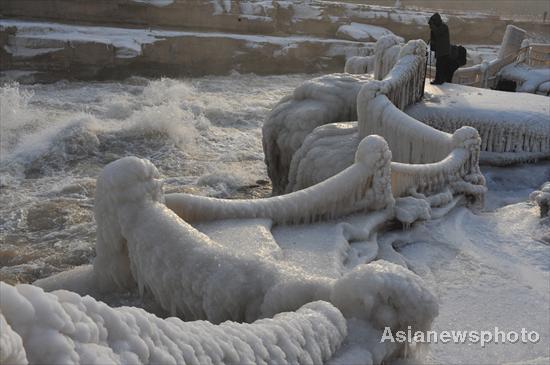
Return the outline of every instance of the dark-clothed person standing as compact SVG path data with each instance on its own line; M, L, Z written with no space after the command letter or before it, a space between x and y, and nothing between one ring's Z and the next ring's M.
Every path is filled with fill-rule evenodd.
M441 84L448 80L450 73L450 39L448 26L443 22L439 13L435 13L429 20L428 24L429 24L431 32L430 41L430 49L435 52L436 62L436 74L435 79L431 84Z

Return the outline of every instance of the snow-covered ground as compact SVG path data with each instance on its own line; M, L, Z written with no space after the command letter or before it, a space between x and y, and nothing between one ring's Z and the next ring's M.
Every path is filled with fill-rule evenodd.
M476 214L465 208L458 208L445 218L421 224L406 232L393 232L383 235L381 239L393 241L412 267L435 287L440 301L440 312L432 328L437 331L452 330L494 330L495 326L504 331L537 331L540 335L540 342L536 344L489 344L484 348L475 344L432 344L426 363L469 364L489 364L528 363L535 360L544 363L549 361L550 317L548 307L550 300L550 220L540 220L538 207L528 201L528 195L541 181L550 179L550 162L533 165L526 165L509 168L482 168L489 190L486 203L487 211Z
M269 111L277 101L311 76L300 75L263 77L234 74L230 76L180 80L131 78L121 83L82 83L60 82L55 84L26 86L8 85L1 88L0 220L3 239L0 249L0 280L28 282L89 262L94 255L95 229L91 211L94 201L95 180L104 164L127 155L135 155L149 159L158 167L165 180L165 192L183 191L212 196L264 196L269 193L261 143L261 126ZM410 230L392 229L377 236L381 246L393 245L403 256L409 266L433 288L440 302L439 316L434 323L434 330L491 330L496 326L503 330L535 330L541 335L538 344L470 345L436 344L429 347L423 363L481 364L549 362L550 317L548 306L550 299L550 221L538 217L538 207L528 201L528 194L550 179L550 162L502 168L482 167L489 190L486 201L486 211L475 213L460 207L446 217L413 226ZM289 229L280 226L271 230L275 240L266 245L266 250L276 242L283 250L285 259L316 275L331 277L349 270L370 255L370 242L352 242L349 251L339 226L320 224ZM367 359L362 347L372 339L371 329L362 321L348 320L348 335L333 363L365 363ZM215 227L200 227L215 238ZM246 242L235 241L239 250L247 250ZM119 298L118 304L127 303L128 298ZM270 226L259 222L264 231Z

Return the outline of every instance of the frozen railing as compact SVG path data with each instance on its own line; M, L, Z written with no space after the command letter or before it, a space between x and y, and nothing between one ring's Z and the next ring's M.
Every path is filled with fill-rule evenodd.
M201 319L219 323L229 320L250 322L297 309L294 326L282 324L285 332L292 331L284 349L278 349L279 340L262 340L253 336L243 337L240 345L252 359L245 358L245 362L262 359L262 354L283 363L324 363L335 351L347 334L345 318L354 318L367 322L376 332L388 327L393 331L408 329L426 331L437 314L437 301L422 280L405 267L382 260L365 263L334 278L309 272L285 257L284 253L273 241L274 251L263 253L251 247L247 249L228 247L228 242L218 241L199 231L175 213L195 219L264 217L286 221L284 214L313 217L320 212L335 211L334 204L341 200L345 210L354 206L362 209L370 203L379 213L368 216L357 229L350 224L339 224L346 239L367 239L376 228L392 217L393 200L389 175L391 154L385 141L380 136L369 136L360 143L356 153L356 163L332 179L322 182L305 193L287 195L293 199L259 199L260 204L226 204L220 200L205 200L200 204L185 195L164 195L159 171L148 161L129 156L113 162L104 168L97 181L94 214L97 224L96 258L93 267L92 277L101 291L110 292L120 290L146 294L168 313L188 319ZM320 300L332 303L314 303L302 308L318 308L319 315L310 311L307 317L319 322L309 330L323 332L313 341L304 336L300 326L305 323L300 315L305 310L298 310L304 304ZM382 354L377 346L379 363L383 363L408 349L394 347ZM277 357L255 345L259 341L277 352ZM263 335L272 337L268 326L263 326ZM322 350L317 347L317 341L324 341ZM238 363L244 357L231 357ZM217 360L227 358L221 353ZM255 353L246 346L254 346ZM172 346L177 354L182 351ZM258 248L266 243L259 241ZM227 328L227 321L220 328ZM229 352L233 348L224 345Z
M373 82L362 89L358 97L359 137L374 134L380 135L385 138L392 152L393 161L413 164L430 163L439 161L449 154L453 148L451 135L433 128L409 116L397 108L386 95L379 94L379 84Z
M478 197L484 193L484 182L478 166L481 140L477 131L470 127L463 127L455 131L452 135L435 129L405 114L402 110L420 99L423 87L426 46L422 40L408 42L401 50L399 59L387 76L381 81L372 81L363 86L357 97L358 117L358 130L359 138L376 133L386 139L392 154L392 194L397 197L414 192L433 194L446 188L458 193L462 192Z
M421 97L424 84L424 74L426 46L422 40L409 41L405 46L399 48L399 57L391 69L382 81L372 80L363 85L357 97L358 126L346 128L336 125L317 128L311 138L294 154L288 178L287 192L316 184L324 176L337 175L343 164L333 164L333 168L324 166L321 174L311 170L310 165L319 166L323 160L331 157L323 151L331 151L341 157L341 161L348 161L349 148L340 147L341 143L356 143L367 136L380 135L386 140L392 155L392 195L397 198L409 193L433 194L444 189L453 193L464 193L477 197L485 192L484 182L478 168L479 152L481 141L476 130L470 127L464 127L457 130L452 134L437 130L404 113L402 109L418 101Z
M410 40L407 44L400 48L398 59L397 61L381 82L376 84L379 89L379 92L385 94L395 106L402 110L409 105L418 101L421 97L423 92L425 75L426 49L426 44L421 40ZM372 83L367 84L372 86Z
M394 35L387 35L382 37L376 42L375 47L374 54L369 56L355 56L348 59L345 64L344 72L354 74L372 73L377 80L382 80L390 71L398 60L403 41L403 39Z
M392 193L395 198L415 192L429 195L449 188L454 193L466 193L479 201L485 190L483 178L479 171L479 155L481 140L477 131L470 127L463 127L455 131L452 135L435 129L409 116L400 110L383 94L377 94L379 84L374 82L364 86L358 97L359 131L359 136L375 133L385 138L392 152L391 174L392 178Z
M479 120L473 119L468 122L469 125L477 129L482 141L481 143L482 159L490 163L492 159L498 158L497 154L516 154L515 158L526 161L527 160L547 157L550 153L550 129L548 125L543 123L534 123L527 125L503 121L497 124L488 121L481 118ZM445 130L449 132L460 128L465 122L461 120L446 120L444 128L436 117L428 117L423 119L423 123L432 127ZM507 156L507 158L512 158L515 156Z
M499 72L506 66L515 62L524 63L533 67L550 66L550 44L531 43L525 38L526 32L522 29L512 25L508 25L505 33L496 59L468 67L460 68L453 74L453 83L483 88L491 88L495 87ZM433 78L435 74L435 67L431 66L427 68L429 76Z
M452 141L453 149L443 160L427 164L408 164L396 162L391 162L392 192L395 197L420 193L426 196L449 189L454 193L463 193L473 197L477 200L481 200L485 190L485 183L479 168L479 153L480 139L476 129L469 127L463 127L452 134Z
M358 146L355 157L355 163L340 173L324 181L305 189L288 194L264 199L253 199L233 200L204 197L180 193L166 195L166 205L183 219L189 222L239 218L268 218L277 223L306 223L318 220L335 218L352 212L382 209L391 203L391 193L389 183L389 165L391 156L386 142L378 136L368 136Z
M401 49L398 61L382 81L373 80L363 86L357 97L358 125L360 138L373 134L381 135L387 140L393 155L394 160L407 163L428 163L440 160L450 152L450 135L436 130L418 121L402 112L406 107L418 101L421 97L424 85L424 75L426 44L421 40L410 41Z
M525 64L532 67L550 67L550 44L534 43L529 43L527 40L522 46L517 56L517 61Z
M502 59L497 59L472 66L458 69L453 76L453 82L459 84L483 88L490 88L495 86L498 72L504 67L510 64L516 60L518 54L511 54ZM430 73L435 76L435 68L430 68Z

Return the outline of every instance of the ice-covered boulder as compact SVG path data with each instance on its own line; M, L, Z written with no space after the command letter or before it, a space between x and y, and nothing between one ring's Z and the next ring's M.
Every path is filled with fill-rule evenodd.
M368 75L332 74L310 80L298 87L291 96L285 98L276 105L270 114L263 127L263 144L268 174L272 181L274 194L280 194L285 191L288 180L288 172L293 155L300 147L306 136L317 127L325 124L357 120L356 97L362 85L373 78Z
M536 190L530 194L530 199L539 205L541 217L548 216L550 209L550 182L547 182L541 186L540 190Z
M292 159L289 171L288 184L286 188L286 193L303 189L325 180L337 174L353 164L355 153L360 141L356 122L348 122L346 123L333 123L318 127L309 134L304 141L301 147L297 150Z

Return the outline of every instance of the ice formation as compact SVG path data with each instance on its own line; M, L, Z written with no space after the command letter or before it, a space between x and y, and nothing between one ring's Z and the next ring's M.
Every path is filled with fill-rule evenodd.
M364 136L378 134L386 139L392 154L391 172L391 192L396 199L411 194L411 198L398 200L394 209L396 218L407 225L419 219L427 219L446 211L439 208L456 205L455 195L468 195L476 202L481 203L486 190L484 180L479 170L478 163L481 140L476 130L469 127L459 128L453 135L439 131L409 116L402 111L405 107L416 102L420 97L423 84L422 74L425 57L425 44L421 41L411 41L401 48L398 61L382 81L372 80L363 86L357 98L359 122L334 124L319 127L307 137L301 147L293 156L289 172L287 192L306 188L340 172L350 164L350 152Z
M398 59L401 46L403 39L394 35L387 35L379 39L375 45L374 76L375 80L382 80L392 68L397 60Z
M149 161L127 156L104 167L96 186L95 214L97 225L96 259L91 272L87 267L41 280L35 284L54 291L46 294L37 286L23 285L14 287L1 283L0 310L2 323L2 359L25 362L25 355L30 362L43 361L53 363L68 361L84 362L145 363L171 362L182 363L223 363L248 362L323 363L331 357L346 335L345 317L365 321L372 330L372 338L378 338L386 325L395 330L405 330L409 325L416 330L428 330L438 311L436 299L420 278L405 267L384 260L382 254L351 270L331 277L311 273L284 257L280 248L267 238L255 241L253 246L236 246L215 240L190 225L166 206L158 171ZM284 196L254 201L228 201L174 194L167 196L168 205L184 217L199 224L209 219L263 217L275 222L286 221L280 217L292 217L297 221L328 215L334 217L356 211L372 209L381 211L359 228L344 224L341 232L348 239L366 239L374 228L386 220L393 201L390 191L389 166L390 154L384 139L369 135L357 148L355 164L340 174L311 188ZM140 309L125 307L114 309L90 297L59 289L79 286L109 293L129 291L152 296L165 311L189 320L206 319L211 322L183 322L178 318L161 319ZM406 355L407 345L380 344L373 340L363 351L377 363ZM223 234L227 230L222 223L205 230L219 239L239 239L246 231ZM227 320L255 322L251 324L220 323ZM46 332L52 343L41 338Z
M526 34L524 30L513 25L508 25L504 35L496 58L490 61L485 61L479 64L467 67L462 67L456 70L453 76L453 83L474 86L484 88L488 88L496 86L497 76L502 68L513 63L517 58ZM432 65L429 69L429 72L432 76L435 75L435 66Z
M460 174L472 195L480 197L483 191L483 179L477 167L477 158L487 163L500 165L545 158L550 155L549 141L550 123L547 116L550 111L546 98L529 95L517 95L450 84L429 88L424 101L419 103L424 85L423 74L425 62L425 44L421 41L411 41L401 47L397 40L390 37L378 42L375 57L378 67L384 64L378 61L383 50L395 47L399 50L398 58L382 81L371 80L363 86L357 98L359 126L351 122L319 127L306 137L301 147L293 154L287 180L286 192L295 191L315 184L341 171L352 163L353 150L362 138L373 133L385 138L392 152L392 180L403 181L400 172L407 170L409 174L417 174L415 178L426 177L431 168L427 165L419 169L404 164L429 164L439 172L423 182L434 187L430 180L434 179L448 183L452 180L444 178L451 171L462 171L471 169L471 173ZM395 196L399 196L409 189L413 177L408 177L409 182L393 191ZM450 135L464 126L472 126L478 129L482 140L474 130L463 130L456 136ZM522 110L517 110L517 103L522 104ZM466 155L456 149L466 149ZM505 98L510 98L509 102L502 103ZM470 182L479 187L469 186Z
M354 155L360 141L357 131L357 122L349 122L347 123L333 123L318 127L309 134L304 141L301 147L297 150L292 159L288 175L288 184L286 188L287 193L300 190L318 183L325 180L352 165L354 161Z
M392 68L397 61L403 41L404 42L403 38L391 34L387 34L379 38L376 43L374 55L364 57L356 56L349 58L346 62L344 72L356 74L372 73L377 80L382 80Z
M352 74L364 74L373 73L374 69L374 56L354 56L347 59L345 65L344 72Z
M540 190L535 191L530 195L530 199L539 205L540 209L540 213L541 217L548 216L550 209L550 182L547 182L541 186Z
M506 66L500 70L499 75L503 79L515 81L517 85L515 92L540 93L547 96L549 90L545 88L544 84L550 83L550 67L540 67L534 68L522 63L515 63Z
M269 176L272 181L274 194L284 193L287 183L287 177L292 155L301 145L306 136L316 127L325 124L346 121L357 120L356 96L362 85L371 80L371 75L331 74L308 81L303 84L294 91L293 95L283 99L273 109L263 127L263 143L266 163Z
M162 319L139 308L131 307L113 308L88 296L83 297L71 292L63 290L46 293L40 288L30 285L12 286L0 281L0 308L1 342L0 361L4 364L20 364L35 363L52 364L71 363L94 364L168 364L286 363L293 364L321 364L330 358L346 336L346 322L341 313L331 304L319 301L306 304L295 312L277 314L273 319L262 319L250 324L227 322L217 325L204 321L186 322L174 317Z
M112 163L106 167L98 181L97 192L100 197L96 204L96 218L98 226L97 258L93 266L101 287L108 290L138 286L140 290L149 289L165 310L183 314L188 318L205 318L217 322L228 319L248 321L295 307L300 302L324 298L339 285L339 280L331 284L320 278L304 278L298 270L289 268L271 257L238 255L198 231L179 217L195 221L235 218L269 218L277 222L284 213L285 217L316 217L326 212L333 216L363 209L383 209L394 201L387 190L389 181L388 170L389 152L384 141L380 137L370 136L359 145L355 164L341 174L308 189L284 196L265 199L239 201L196 197L185 194L167 195L168 208L162 203L164 199L154 166L144 160L125 158ZM281 295L279 293L300 287L301 296ZM228 284L222 277L234 277L233 285ZM369 169L376 172L373 178L368 173ZM178 277L195 278L182 281ZM372 187L365 189L367 180ZM247 286L241 286L246 277ZM201 270L194 268L199 262ZM157 244L161 236L163 244Z
M437 87L429 87L427 96L423 102L412 105L406 109L406 113L415 119L439 130L451 133L463 126L471 126L477 129L482 139L480 159L486 163L501 165L550 157L550 106L547 97L522 93L509 93L454 84L445 84Z

